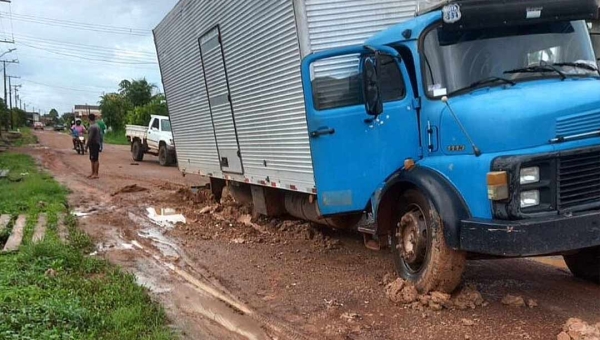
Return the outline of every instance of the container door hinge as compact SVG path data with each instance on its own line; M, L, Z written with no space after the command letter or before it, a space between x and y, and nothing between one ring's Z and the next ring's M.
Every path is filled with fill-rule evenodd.
M417 110L421 109L421 97L417 97L412 99L412 105L415 110Z

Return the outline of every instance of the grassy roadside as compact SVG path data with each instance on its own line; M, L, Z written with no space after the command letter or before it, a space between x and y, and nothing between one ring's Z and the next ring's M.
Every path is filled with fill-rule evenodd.
M119 145L129 145L129 143L125 134L125 131L110 131L112 132L107 132L104 136L104 143L108 144Z
M69 245L61 244L56 232L57 214L65 212L68 192L48 175L38 170L31 157L24 155L0 153L0 169L11 169L10 179L0 180L0 214L25 214L29 218L23 246L17 253L0 254L0 339L173 339L174 335L167 328L165 315L160 306L151 300L145 289L135 284L134 278L105 261L83 255L93 249L92 241L75 227L76 220L70 216L66 218L70 228L71 240ZM40 244L34 245L29 242L37 216L41 212L48 214L49 227L45 240ZM0 235L0 244L4 243L7 235Z
M37 138L33 135L32 131L30 128L24 127L26 128L20 128L20 131L22 135L22 137L14 142L12 146L20 147L25 145L34 144L37 142Z

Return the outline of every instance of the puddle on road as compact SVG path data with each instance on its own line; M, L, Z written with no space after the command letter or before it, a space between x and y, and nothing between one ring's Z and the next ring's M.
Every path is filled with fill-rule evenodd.
M177 214L176 210L171 208L162 208L158 211L154 208L150 207L146 209L148 214L147 216L152 222L162 227L170 228L174 228L177 223L186 223L186 218L181 214Z

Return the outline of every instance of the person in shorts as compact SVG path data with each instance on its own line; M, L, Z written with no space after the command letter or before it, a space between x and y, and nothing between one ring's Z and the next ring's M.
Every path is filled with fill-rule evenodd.
M93 179L99 179L99 158L101 138L101 130L96 122L96 118L94 114L89 114L90 125L88 135L87 148L88 146L90 158L92 173L88 178Z

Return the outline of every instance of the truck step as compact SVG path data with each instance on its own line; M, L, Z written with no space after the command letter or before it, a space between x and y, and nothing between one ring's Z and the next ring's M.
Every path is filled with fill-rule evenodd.
M14 226L10 236L8 240L3 249L3 252L10 252L18 250L22 242L23 238L24 231L26 224L26 215L20 215L17 220Z
M34 244L39 243L44 239L46 233L47 223L47 215L45 214L40 214L38 218L38 222L34 230L34 235L33 233L32 241Z

